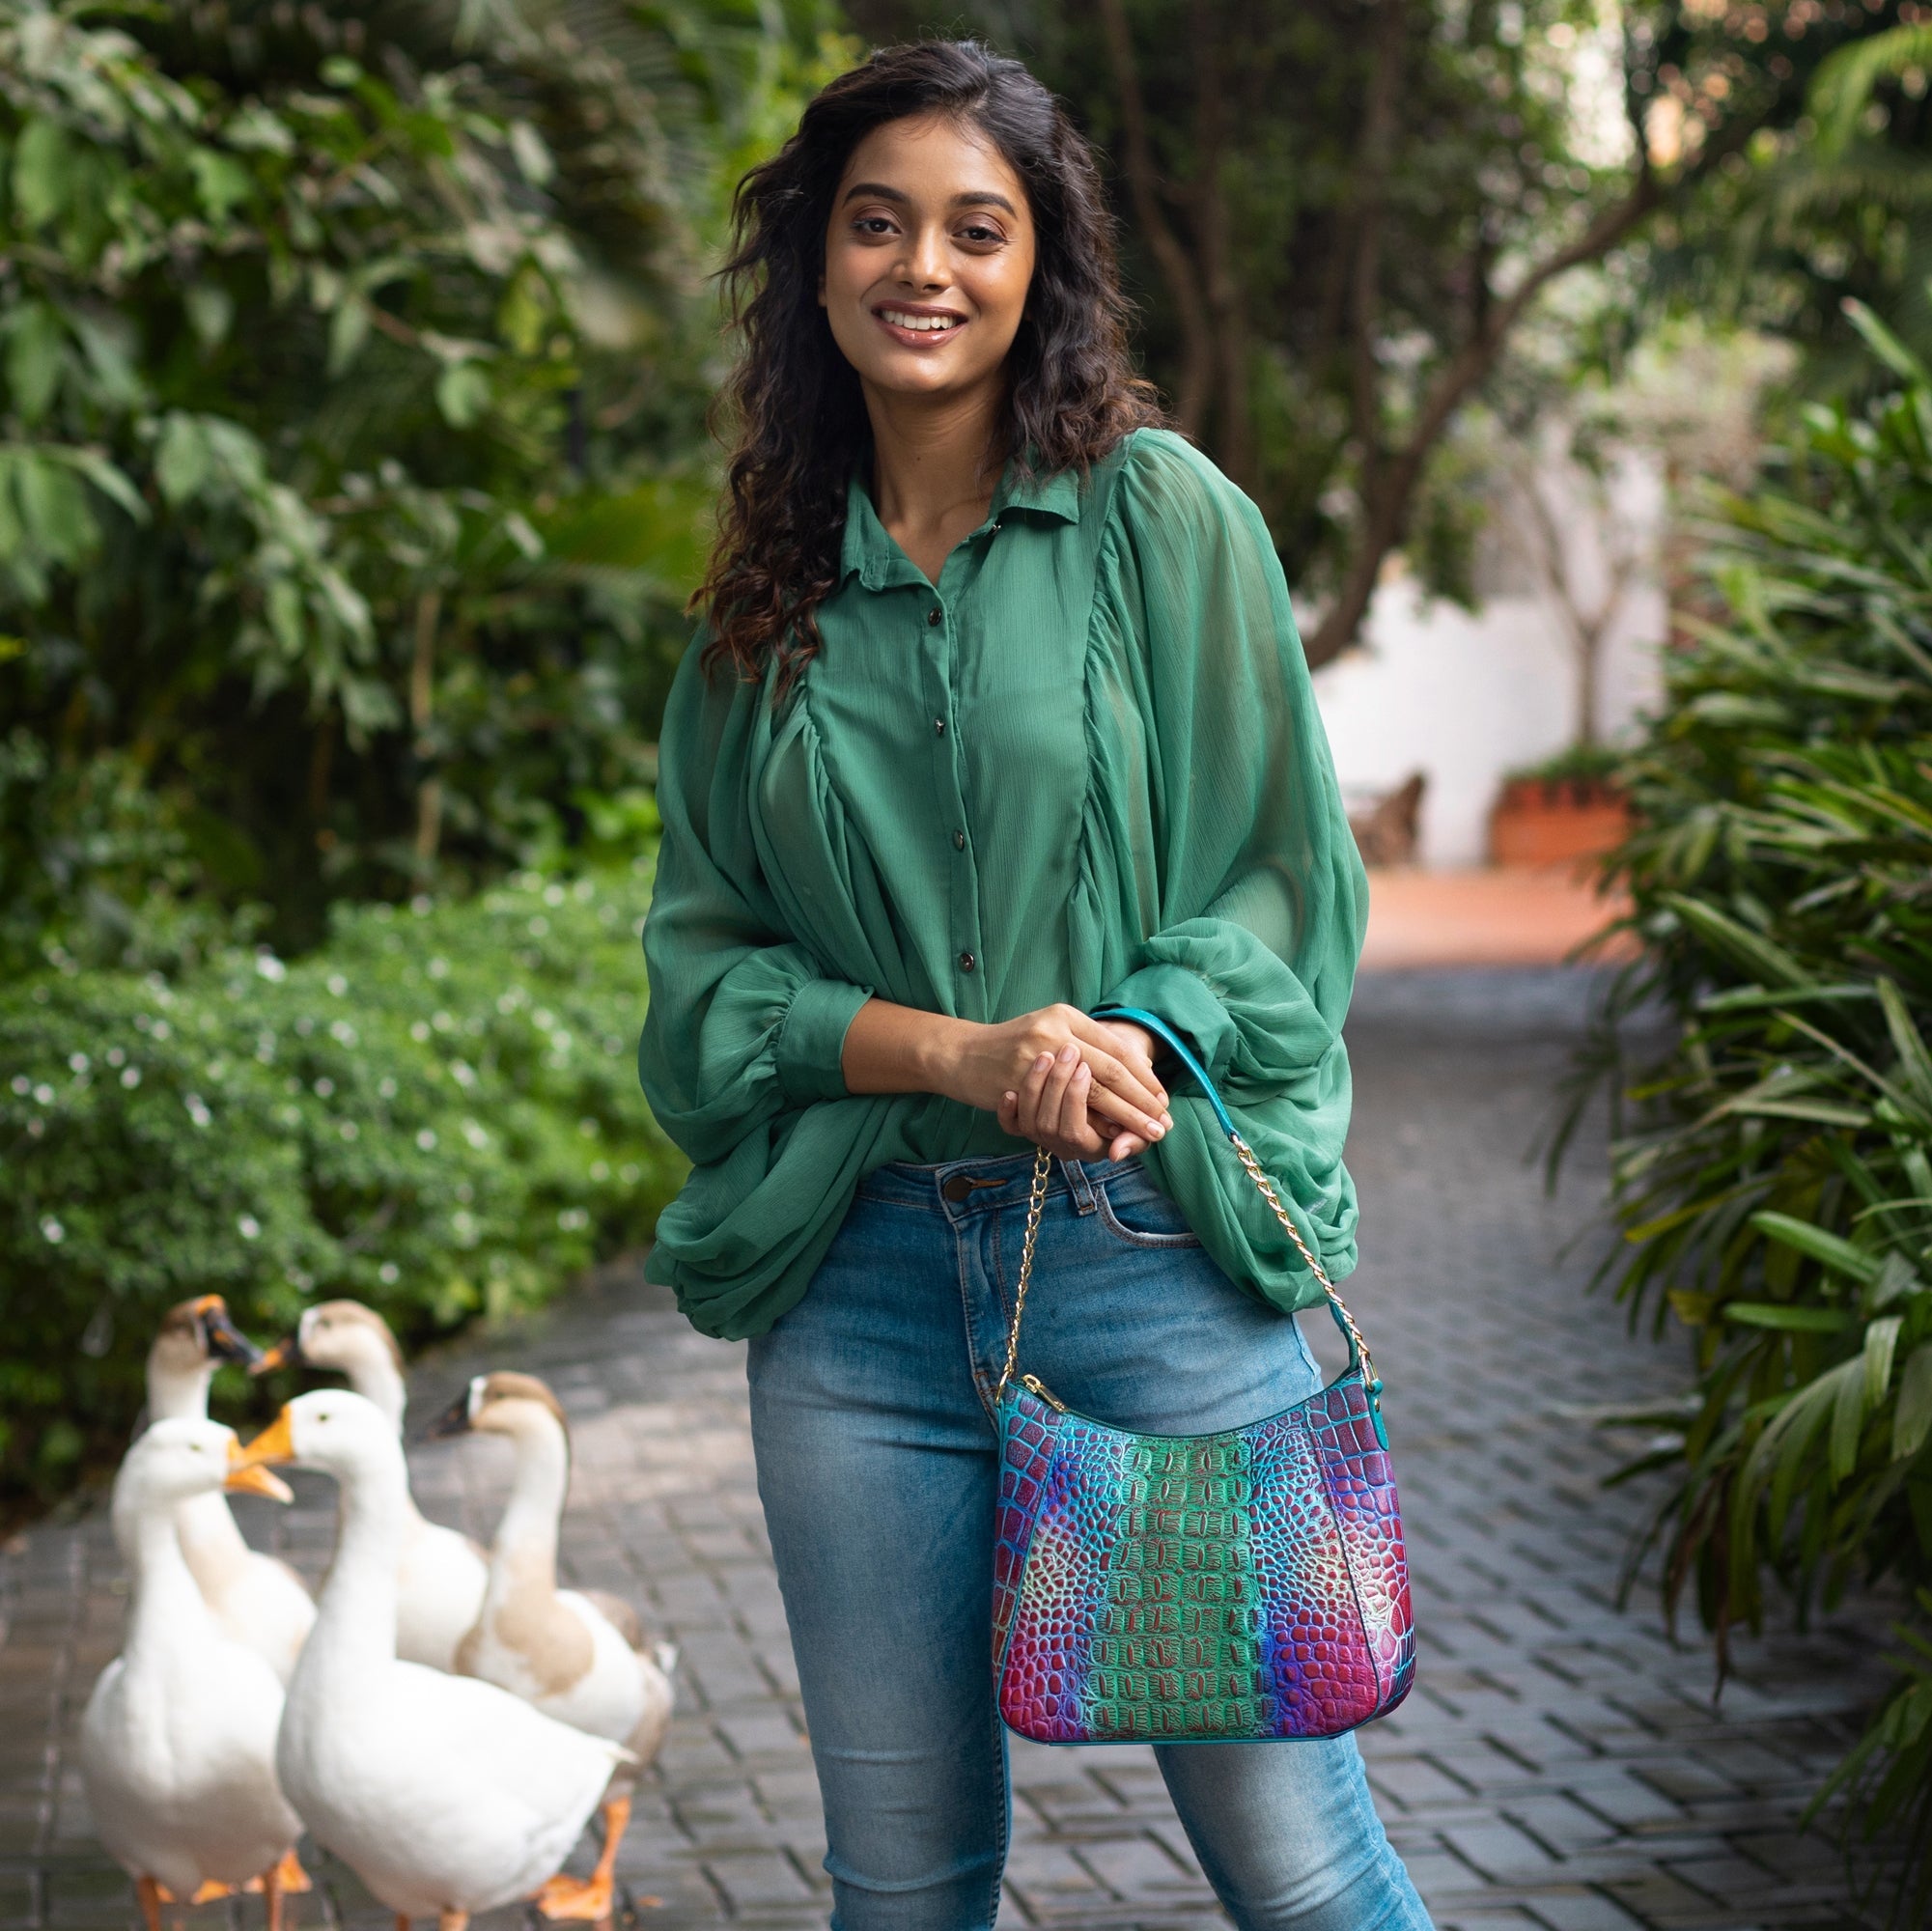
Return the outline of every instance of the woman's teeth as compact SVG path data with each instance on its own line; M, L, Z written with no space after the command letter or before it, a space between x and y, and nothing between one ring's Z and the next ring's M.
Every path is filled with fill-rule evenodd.
M949 317L915 315L890 309L878 312L882 320L892 325L919 332L938 332L956 326L961 319L956 317Z

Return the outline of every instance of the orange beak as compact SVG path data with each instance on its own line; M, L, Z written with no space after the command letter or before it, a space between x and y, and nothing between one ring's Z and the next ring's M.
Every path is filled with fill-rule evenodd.
M266 1478L285 1497L292 1498L285 1485L267 1472L266 1465L287 1464L295 1460L291 1409L286 1405L274 1420L245 1446L232 1446L226 1486L233 1488L252 1486L254 1477Z
M250 1367L250 1375L259 1376L281 1369L299 1360L299 1351L295 1336L291 1334L269 1346Z
M256 1443L246 1450L237 1441L231 1441L228 1453L228 1467L223 1487L232 1492L255 1494L285 1504L294 1501L293 1491L266 1467L249 1460L250 1455L266 1437L258 1437ZM285 1418L279 1418L268 1433L279 1427L286 1433Z

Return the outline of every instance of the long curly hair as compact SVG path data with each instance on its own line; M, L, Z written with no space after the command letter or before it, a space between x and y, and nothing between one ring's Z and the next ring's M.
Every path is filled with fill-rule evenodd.
M798 130L775 157L746 174L734 196L733 251L722 271L731 322L744 351L720 400L733 431L716 543L690 609L708 616L707 670L729 658L742 678L759 680L776 656L782 695L822 645L814 612L836 585L850 477L871 451L870 426L856 374L838 348L817 296L833 197L852 152L875 126L935 110L959 117L994 144L1026 187L1036 233L1036 263L1025 314L1010 351L1005 449L1042 473L1087 471L1133 428L1165 420L1152 386L1134 374L1127 343L1128 303L1119 286L1112 220L1091 151L1052 95L1021 64L972 40L933 40L882 48L826 87L805 109Z

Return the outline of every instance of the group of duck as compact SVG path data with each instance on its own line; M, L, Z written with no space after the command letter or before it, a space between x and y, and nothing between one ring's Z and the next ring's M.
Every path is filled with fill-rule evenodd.
M132 1580L125 1647L97 1682L82 1721L80 1764L98 1836L133 1879L149 1931L158 1931L160 1906L261 1889L270 1931L281 1931L284 1895L309 1887L294 1851L303 1831L351 1868L399 1920L434 1916L441 1931L461 1931L472 1913L525 1899L550 1919L599 1921L611 1917L615 1863L638 1772L657 1755L670 1719L675 1650L645 1642L632 1609L613 1597L557 1587L558 1530L571 1470L564 1411L544 1382L518 1372L478 1376L431 1432L503 1435L516 1450L511 1492L491 1549L424 1518L413 1501L402 1441L406 1398L400 1349L380 1315L353 1301L312 1305L289 1339L265 1352L237 1330L219 1296L185 1301L165 1318L147 1359L149 1423L127 1453L112 1491L114 1534ZM318 1601L292 1568L246 1543L226 1499L235 1491L292 1500L274 1467L323 1470L339 1485L338 1542ZM337 1370L350 1384L302 1393L246 1446L206 1412L210 1380L218 1363ZM592 1813L602 1806L602 1851L588 1880L559 1874Z

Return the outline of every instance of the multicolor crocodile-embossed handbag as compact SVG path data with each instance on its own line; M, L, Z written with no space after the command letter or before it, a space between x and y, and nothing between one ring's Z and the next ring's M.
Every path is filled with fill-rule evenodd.
M1006 1359L995 1400L1003 1455L994 1555L994 1651L1000 1717L1018 1734L1048 1744L1232 1742L1336 1736L1388 1712L1404 1698L1414 1678L1414 1637L1402 1528L1372 1362L1358 1329L1188 1046L1155 1014L1110 1006L1094 1017L1133 1021L1165 1041L1199 1083L1236 1155L1286 1229L1349 1342L1349 1366L1332 1384L1295 1407L1238 1430L1192 1436L1149 1436L1120 1429L1066 1409L1034 1377L1017 1375L1020 1330L1051 1162L1043 1148L1036 1162Z

